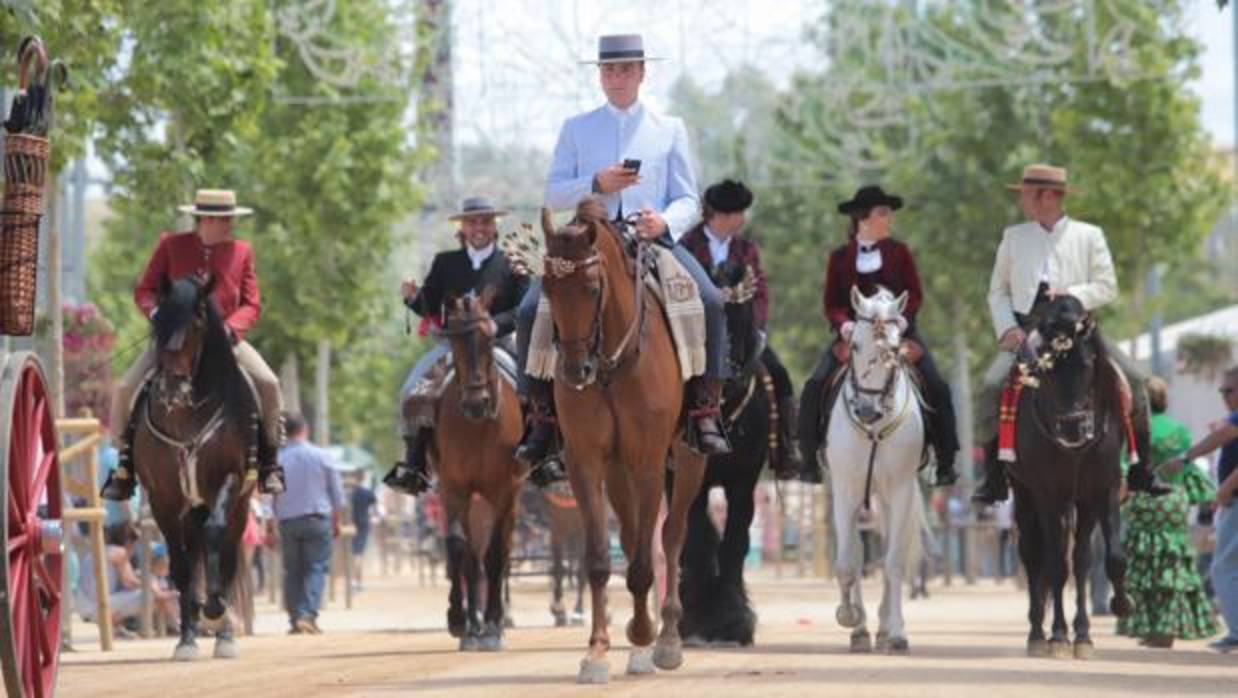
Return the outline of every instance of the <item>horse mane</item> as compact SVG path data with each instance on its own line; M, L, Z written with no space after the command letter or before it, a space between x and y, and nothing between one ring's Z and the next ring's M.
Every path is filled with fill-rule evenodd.
M193 379L193 389L196 400L218 396L228 419L240 423L251 418L256 409L252 392L236 360L226 326L211 293L212 284L200 282L190 276L175 281L165 287L154 318L152 331L158 351L163 351L178 333L188 330L197 315L200 295L206 294L202 302L205 320L199 357Z

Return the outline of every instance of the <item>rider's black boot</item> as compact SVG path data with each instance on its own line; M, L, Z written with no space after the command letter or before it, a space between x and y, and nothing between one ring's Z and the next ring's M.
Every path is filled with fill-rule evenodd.
M101 498L112 501L125 502L132 498L136 490L136 480L132 463L132 447L135 428L132 417L123 432L117 467L109 473L100 493Z
M529 379L528 419L529 425L522 441L516 449L515 456L529 471L529 480L540 488L567 478L562 462L557 456L559 449L559 441L557 419L553 397L553 382L544 380Z
M985 479L977 488L971 499L979 504L992 505L1007 499L1009 493L1009 486L1004 465L998 460L998 442L996 437L985 446L985 459L984 463Z
M720 419L721 381L698 376L691 379L687 385L691 426L694 431L691 441L695 450L702 455L708 456L728 454L732 451Z
M431 487L426 457L426 450L433 433L430 428L421 427L411 436L404 436L406 449L405 460L397 463L384 478L383 483L392 489L414 497L425 492Z

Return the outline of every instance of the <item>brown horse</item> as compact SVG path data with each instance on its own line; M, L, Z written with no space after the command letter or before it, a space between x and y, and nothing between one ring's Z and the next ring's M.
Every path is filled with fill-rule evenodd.
M256 483L247 464L254 459L258 425L256 400L235 359L229 338L211 295L213 283L186 278L165 285L153 320L157 360L152 380L140 393L134 411L135 426L133 452L138 479L146 489L153 514L168 545L172 577L180 596L181 634L173 659L185 661L198 657L194 628L200 613L202 626L216 633L215 658L233 658L238 656L226 603L232 587L251 494ZM198 570L205 570L205 604L198 600Z
M581 202L572 223L555 231L548 211L543 209L542 222L546 245L544 286L560 345L554 397L565 442L564 459L586 528L586 564L592 596L592 632L578 678L581 683L601 683L609 679L606 585L611 574L604 490L619 520L621 544L628 561L627 586L634 600L633 616L627 626L627 636L633 647L627 670L631 674L653 673L655 667L675 670L682 662L682 643L678 629L682 608L679 597L679 567L688 510L701 484L706 459L682 447L683 383L667 320L658 302L642 293L636 261L626 254L621 236L606 220L606 209L594 198ZM666 479L666 462L675 445L676 482L663 532L668 592L662 611L662 630L652 651L655 629L649 613L649 592L653 582L653 535Z
M492 355L495 328L487 309L492 295L487 291L481 298L471 295L449 300L446 325L442 333L451 343L454 374L439 403L432 456L447 517L447 567L450 584L448 619L449 632L460 639L460 650L501 650L504 619L502 584L508 570L517 496L523 475L513 455L523 430L520 404L514 386L501 377ZM478 616L483 570L485 601L484 623ZM477 508L486 509L479 522ZM475 495L484 501L485 507L473 499ZM467 608L462 602L467 595Z

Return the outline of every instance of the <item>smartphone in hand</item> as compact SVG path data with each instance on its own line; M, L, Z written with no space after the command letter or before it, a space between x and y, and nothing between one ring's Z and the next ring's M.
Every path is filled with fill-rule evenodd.
M629 159L631 158L623 160L623 168L635 172L639 172L641 165L641 160L637 159Z

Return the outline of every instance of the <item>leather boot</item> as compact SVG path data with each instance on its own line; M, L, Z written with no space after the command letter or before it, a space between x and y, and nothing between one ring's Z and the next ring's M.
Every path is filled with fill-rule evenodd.
M985 459L984 463L985 479L977 488L971 499L979 504L992 505L1007 499L1009 493L1009 487L1004 465L998 460L998 443L996 437L985 446Z
M430 428L422 427L411 436L403 436L406 448L405 461L397 462L384 479L384 484L394 490L412 496L426 492L431 485L427 470L426 449L433 433Z
M536 486L543 487L566 478L562 463L557 457L559 449L559 441L557 419L553 397L553 383L549 381L530 379L529 384L528 417L529 426L514 455L529 471L529 478Z
M686 384L690 408L688 412L691 422L692 437L690 441L695 451L706 456L729 454L731 449L720 419L721 381L714 379L696 376Z
M132 498L136 490L136 480L132 463L132 447L135 429L135 425L131 417L122 435L117 467L109 473L100 493L100 497L106 500L121 502L126 502Z
M780 480L791 480L797 478L803 469L800 452L793 440L794 426L797 420L795 401L793 396L784 396L778 399L777 446L771 456L771 464L774 470L776 478Z
M287 487L284 477L284 468L280 463L280 447L271 442L271 437L267 436L266 429L260 429L258 440L258 491L263 494L283 494Z
M959 476L955 467L954 462L958 451L938 446L934 449L936 464L936 477L933 487L948 487L954 485L957 481Z

